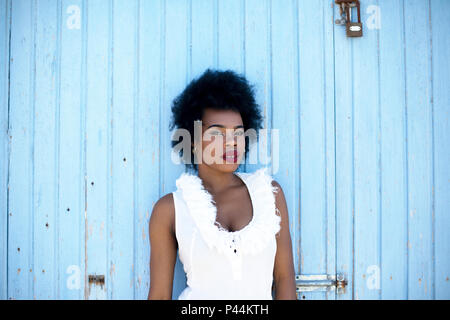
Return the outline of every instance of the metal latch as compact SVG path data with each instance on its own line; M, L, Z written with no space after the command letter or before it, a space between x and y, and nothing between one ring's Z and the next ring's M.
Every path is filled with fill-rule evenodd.
M343 274L331 275L296 275L296 289L297 293L304 292L317 291L321 291L328 292L336 290L337 293L344 293L347 282Z
M346 33L347 37L362 37L363 35L361 19L360 8L360 4L359 0L335 0L335 4L339 5L341 18L340 19L336 19L335 23L339 25L346 25ZM357 11L357 21L352 23L352 8L356 7Z

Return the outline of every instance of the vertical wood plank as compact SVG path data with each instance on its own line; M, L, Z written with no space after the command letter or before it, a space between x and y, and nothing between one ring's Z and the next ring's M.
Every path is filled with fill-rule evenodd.
M214 18L214 2L209 0L200 0L196 1L191 1L191 44L189 47L191 51L191 72L192 78L197 78L208 68L212 68L214 65L214 43L216 28Z
M112 2L110 1L107 6L104 2L87 2L87 9L87 62L86 127L85 139L86 157L86 209L85 216L86 258L85 299L106 299L110 278L110 270L108 252L108 239L114 238L108 217L111 213L111 176L112 172L111 145L111 125L113 108L112 101L112 71L111 67L112 51ZM88 275L105 275L105 286L88 283Z
M61 19L60 23L61 33L60 77L59 136L59 181L58 226L59 230L58 241L59 277L58 285L59 289L58 299L82 299L84 286L84 253L85 248L84 225L85 194L84 171L84 126L85 106L83 96L85 92L85 45L86 35L85 6L81 0L77 1L66 0L61 3Z
M375 299L379 298L380 289L378 284L379 278L380 261L379 257L380 249L380 188L379 184L380 170L380 121L379 114L378 33L376 29L371 30L366 28L363 38L347 39L352 42L354 51L353 62L353 90L354 148L354 248L354 299ZM376 5L377 1L365 1L361 6L361 20L366 21L366 8L370 5Z
M249 82L254 86L256 101L260 105L262 114L264 118L263 126L267 131L267 136L260 135L260 141L250 147L245 168L247 172L253 172L258 168L264 166L270 167L277 166L270 158L271 142L272 113L271 92L270 44L269 13L269 0L264 1L254 0L246 0L244 9L245 13L245 36L244 40L245 46L244 58L245 64L245 68L244 72ZM257 163L250 163L252 159L257 159Z
M4 1L0 7L0 21L2 21L0 28L0 61L6 62L0 64L0 104L4 106L0 114L1 143L0 148L0 182L2 186L2 190L0 194L0 210L2 214L0 218L0 231L1 235L0 240L0 299L7 300L7 294L8 250L8 207L9 185L9 152L10 148L9 127L8 119L9 117L9 76L10 54L10 28L11 18L10 13L11 9L11 5L10 1Z
M382 299L407 299L407 249L406 242L407 236L406 177L406 148L405 130L406 126L405 111L405 96L404 92L405 84L405 67L403 41L403 4L401 0L379 2L382 25L379 30L380 78L380 104L381 130L380 134L381 144L381 237L381 259L380 282Z
M57 244L57 217L56 206L58 202L57 177L58 167L59 137L57 132L59 124L59 115L56 103L59 103L57 93L57 86L59 82L58 57L57 49L58 41L57 18L58 10L57 3L53 1L37 1L36 35L35 44L36 52L35 69L36 77L34 100L35 106L33 115L35 124L34 129L34 174L35 184L33 209L34 223L33 241L34 247L34 298L39 299L54 299L57 275L57 269L56 265L57 259L55 252Z
M337 252L336 225L336 170L335 166L336 156L335 133L335 76L334 72L335 68L334 49L334 10L333 5L329 5L325 2L322 7L322 22L324 26L322 37L323 44L322 53L324 61L323 101L325 110L324 120L325 122L325 136L326 186L325 184L326 192L326 237L326 274L337 274L336 254ZM326 299L336 299L336 292L331 292L326 294Z
M408 299L429 299L433 297L433 263L432 240L432 157L432 121L431 98L431 69L429 19L429 2L413 0L404 2L405 17L406 83L407 128L408 172Z
M111 140L111 170L109 174L111 181L111 208L109 226L109 231L113 236L108 243L108 251L109 277L108 296L112 299L126 299L134 296L134 225L135 205L134 196L136 191L134 181L136 175L134 145L135 147L136 104L135 97L136 47L135 34L137 20L135 16L137 1L114 0L112 11L112 81ZM106 237L105 233L101 232L100 237ZM129 23L122 23L123 19Z
M189 19L189 8L187 2L177 2L169 1L165 3L165 16L164 35L165 39L164 56L164 69L163 86L161 110L161 130L160 134L161 158L161 170L160 195L162 196L175 190L175 181L184 170L184 166L181 164L177 165L171 162L171 132L169 132L169 123L171 115L171 101L186 87L188 80L192 77L188 73L189 49L188 37ZM177 259L174 276L173 299L177 299L181 292L186 286L186 277L181 262Z
M300 189L301 209L301 226L299 236L301 240L300 254L301 258L301 274L327 274L327 214L326 207L327 195L326 154L326 110L324 86L325 81L324 34L324 2L299 2L298 4L298 45L300 52L299 56L300 108L300 133L295 141L301 146L300 159L301 185ZM325 299L325 292L306 292L301 294L301 299Z
M300 215L300 170L299 161L300 157L299 134L299 100L298 55L296 32L297 27L296 6L294 1L271 1L271 39L272 69L273 85L272 89L273 101L273 109L272 128L279 130L279 139L280 161L279 168L273 172L274 177L282 187L286 198L290 219L289 220L294 258L295 273L301 273L300 254L299 219Z
M434 200L434 211L433 215L434 221L434 246L435 288L434 299L450 299L450 235L448 231L450 224L450 143L450 92L449 88L450 78L450 65L448 61L450 54L450 39L448 35L450 28L450 2L442 0L431 0L431 17L430 21L432 30L432 95L434 148Z
M35 2L25 1L13 1L11 11L11 22L10 101L9 119L10 123L10 168L8 227L8 299L33 299L33 293L33 238L34 168L33 164L34 100L34 61L35 57L34 44L34 36L36 17L36 11Z
M335 111L336 135L335 137L336 145L336 230L337 252L336 257L337 271L343 274L348 282L345 292L341 294L337 295L337 299L352 299L354 286L353 275L353 259L354 241L353 224L355 212L354 207L354 149L353 145L354 139L353 96L354 92L353 87L353 72L352 68L354 55L353 50L353 42L346 37L344 26L334 25L335 69ZM336 18L340 18L338 6L334 5L334 14Z
M242 9L243 0L218 0L218 67L222 69L230 69L239 73L244 71L244 67L243 42L244 38L243 29L243 17L244 13Z
M162 1L139 1L139 25L138 36L139 42L138 97L137 122L138 130L136 159L137 165L135 178L137 182L137 207L138 213L135 237L136 241L135 299L147 299L150 282L149 264L150 262L149 221L153 206L160 197L159 183L160 179L160 153L159 149L160 137L160 115L161 69L162 47L161 42L163 38L161 25L163 9Z

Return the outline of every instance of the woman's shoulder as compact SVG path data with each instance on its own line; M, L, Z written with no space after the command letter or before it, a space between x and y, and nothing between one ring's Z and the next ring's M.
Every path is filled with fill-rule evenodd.
M162 197L155 203L154 208L155 209L156 208L159 210L167 211L168 210L174 209L173 193L172 192L167 194Z
M173 196L173 193L168 193L162 197L154 204L152 212L150 219L150 224L155 224L168 227L174 232L174 226L175 208Z
M283 191L281 185L274 179L272 179L271 184L274 190L272 191L277 194L278 194L280 190L281 192Z

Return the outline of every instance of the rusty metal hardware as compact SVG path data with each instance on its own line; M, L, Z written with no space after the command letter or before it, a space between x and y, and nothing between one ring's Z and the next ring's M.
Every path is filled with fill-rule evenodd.
M336 19L335 23L339 25L346 25L346 33L347 37L362 37L363 33L362 29L363 29L361 21L360 4L359 0L335 0L335 4L339 5L341 18L340 19ZM357 22L352 22L351 11L355 6L357 10Z
M93 284L103 286L105 282L105 276L103 275L97 275L93 274L95 275L89 275L88 277L88 281L90 285Z
M337 294L344 293L347 282L343 274L331 275L324 274L318 275L296 275L296 290L298 295L300 292L304 292L319 291L328 292L336 290Z
M345 278L343 274L338 274L337 276L336 283L336 287L337 293L345 293L345 288L347 284L347 280Z

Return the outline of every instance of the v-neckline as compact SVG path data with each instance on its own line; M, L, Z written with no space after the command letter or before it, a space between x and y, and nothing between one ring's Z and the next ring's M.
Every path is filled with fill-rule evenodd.
M202 187L205 192L210 196L212 205L215 209L215 214L214 219L213 226L219 230L234 235L242 232L248 228L254 223L255 217L255 202L252 193L251 188L241 172L233 172L233 174L239 178L244 184L249 195L252 208L252 216L250 221L243 227L238 230L231 231L223 227L217 220L218 209L216 203L213 198L212 194L204 187L203 182L200 177L197 176Z

